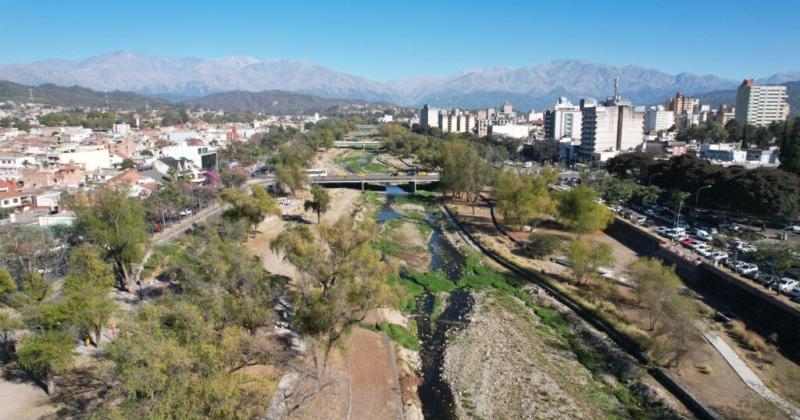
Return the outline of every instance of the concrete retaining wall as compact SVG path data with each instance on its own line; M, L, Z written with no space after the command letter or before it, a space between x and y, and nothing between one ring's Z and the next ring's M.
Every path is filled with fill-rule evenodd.
M640 254L661 259L667 263L676 266L676 270L688 287L703 295L704 301L717 311L732 312L751 329L766 337L777 334L780 351L795 362L800 362L800 310L797 306L777 299L774 293L754 282L740 278L725 270L704 262L696 264L691 260L679 257L678 252L689 254L678 245L671 249L660 246L664 239L625 220L619 218L605 230L613 238Z

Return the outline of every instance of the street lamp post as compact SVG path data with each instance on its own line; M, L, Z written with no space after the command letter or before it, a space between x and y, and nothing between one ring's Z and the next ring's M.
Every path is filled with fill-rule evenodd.
M655 173L649 176L648 182L648 186L651 186L653 177L657 176L658 175L663 175L663 172L658 172L660 173Z
M701 186L696 192L695 209L696 210L698 206L699 200L699 192L706 188L710 188L713 186L711 185L704 185L706 186Z

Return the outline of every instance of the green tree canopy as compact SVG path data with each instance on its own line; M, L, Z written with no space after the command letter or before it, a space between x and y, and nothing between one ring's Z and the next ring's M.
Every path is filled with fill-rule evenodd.
M584 234L604 229L613 219L613 213L604 205L599 203L597 193L592 189L584 185L579 185L569 190L563 192L558 195L558 213L562 223L570 229L580 234Z

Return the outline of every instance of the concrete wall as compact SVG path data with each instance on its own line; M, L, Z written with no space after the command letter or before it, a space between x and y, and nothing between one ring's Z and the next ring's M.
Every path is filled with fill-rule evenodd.
M690 260L685 259L661 245L664 239L623 219L617 218L615 222L606 229L606 233L641 255L659 258L668 264L676 266L676 271L688 287L702 295L704 302L716 310L734 313L749 328L766 337L774 333L778 334L778 344L781 352L796 362L800 360L800 308L777 299L774 293L749 280L742 280L730 273L707 263L695 264Z

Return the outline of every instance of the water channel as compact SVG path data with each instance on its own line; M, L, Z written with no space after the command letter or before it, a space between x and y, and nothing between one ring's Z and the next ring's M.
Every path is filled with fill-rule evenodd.
M456 419L453 396L450 387L443 378L444 358L446 350L448 334L466 325L474 302L469 292L455 289L449 296L444 310L435 321L431 319L435 298L433 294L427 293L418 298L413 316L417 324L420 341L421 384L418 388L418 394L422 403L423 414L426 419ZM428 212L427 217L433 227L433 231L428 241L427 248L431 255L430 271L441 271L452 282L458 281L462 267L465 261L464 257L446 238L433 213ZM400 213L394 210L392 206L395 196L408 193L395 186L386 186L386 202L378 216L378 221L383 222L404 217Z

